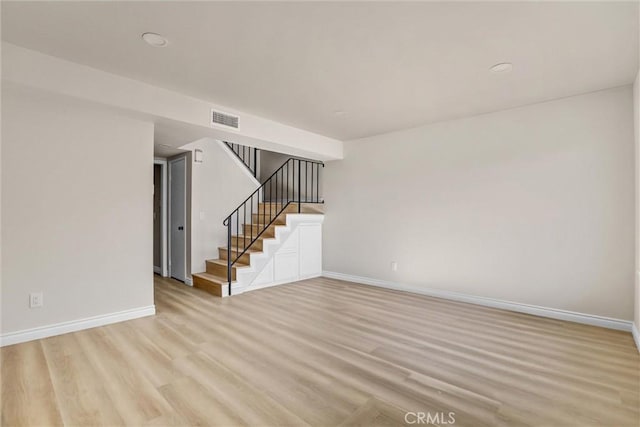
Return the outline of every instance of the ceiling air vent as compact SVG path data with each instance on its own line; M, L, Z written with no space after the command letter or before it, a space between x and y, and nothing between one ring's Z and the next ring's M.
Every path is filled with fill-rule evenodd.
M237 129L239 128L239 117L211 109L211 126L222 126Z

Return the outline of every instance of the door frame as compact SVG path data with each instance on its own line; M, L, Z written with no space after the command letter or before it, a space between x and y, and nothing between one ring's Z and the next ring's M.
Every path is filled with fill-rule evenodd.
M189 241L187 237L190 232L189 222L187 217L188 213L187 205L188 201L187 192L187 181L188 175L189 157L185 155L180 155L167 160L168 181L167 218L167 240L168 244L167 249L168 263L168 277L172 277L171 254L172 243L171 240L171 233L169 229L171 226L171 199L172 195L170 190L171 182L171 164L180 161L185 161L184 175L185 174L184 180L185 184L184 193L185 200L184 207L184 214L185 222L184 226L185 236L184 270L185 283L189 282L187 260L188 262L187 249Z
M168 230L168 164L166 159L154 158L154 165L160 165L161 169L161 188L162 192L161 197L161 259L160 272L155 271L155 265L154 268L154 272L161 274L162 277L169 277L168 260L168 237L167 239Z

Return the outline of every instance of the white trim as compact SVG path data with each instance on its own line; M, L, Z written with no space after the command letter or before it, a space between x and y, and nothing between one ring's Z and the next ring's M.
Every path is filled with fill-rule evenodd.
M44 326L0 335L0 347L49 337L101 326L148 316L155 315L155 305L143 307L102 315Z
M162 270L161 268L157 266L153 266L154 273L161 275L164 275L162 274Z
M632 334L637 348L640 353L640 332L638 329L637 325L634 323L632 323Z
M445 299L528 314L607 328L632 332L632 322L624 320L563 310L508 301L428 288L419 287L382 280L328 271L323 271L322 276L356 283L409 292Z
M261 186L261 184L252 174L247 167L229 147L222 141L216 139L216 141L221 148L243 172L254 184L256 188Z
M193 286L193 281L191 276L187 276L184 283L189 286Z
M168 164L166 159L162 159L154 158L154 165L157 164L161 165L162 196L161 229L161 237L162 241L161 254L161 262L160 271L156 271L156 267L154 265L154 272L165 277L169 277L168 260L168 205Z
M181 161L185 161L185 181L184 196L185 200L184 205L184 211L185 224L183 225L185 233L185 248L184 273L183 277L187 278L188 260L187 253L189 249L187 246L188 240L187 235L191 233L191 228L187 225L189 224L187 204L188 200L187 194L188 190L188 177L189 157L185 154L183 154L168 160L168 186L171 187L171 164ZM172 273L171 256L171 234L170 230L171 224L171 193L168 188L167 232L168 244L167 246L168 250L168 272L167 277L173 277ZM177 277L176 280L180 280Z

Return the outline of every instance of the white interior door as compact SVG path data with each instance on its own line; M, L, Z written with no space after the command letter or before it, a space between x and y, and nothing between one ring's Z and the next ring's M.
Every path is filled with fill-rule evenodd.
M170 276L184 282L186 279L186 160L184 157L169 162L169 184L170 192L169 196L170 202L170 233Z

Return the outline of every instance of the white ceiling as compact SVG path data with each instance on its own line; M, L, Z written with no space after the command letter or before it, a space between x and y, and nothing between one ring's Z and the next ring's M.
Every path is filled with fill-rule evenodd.
M2 2L2 39L18 45L167 88L318 133L345 140L441 120L507 108L631 83L638 69L638 4L630 2L362 3L132 2ZM170 39L168 48L151 48L139 38L146 31L161 33ZM507 60L514 63L511 74L498 75L488 72L490 65Z

